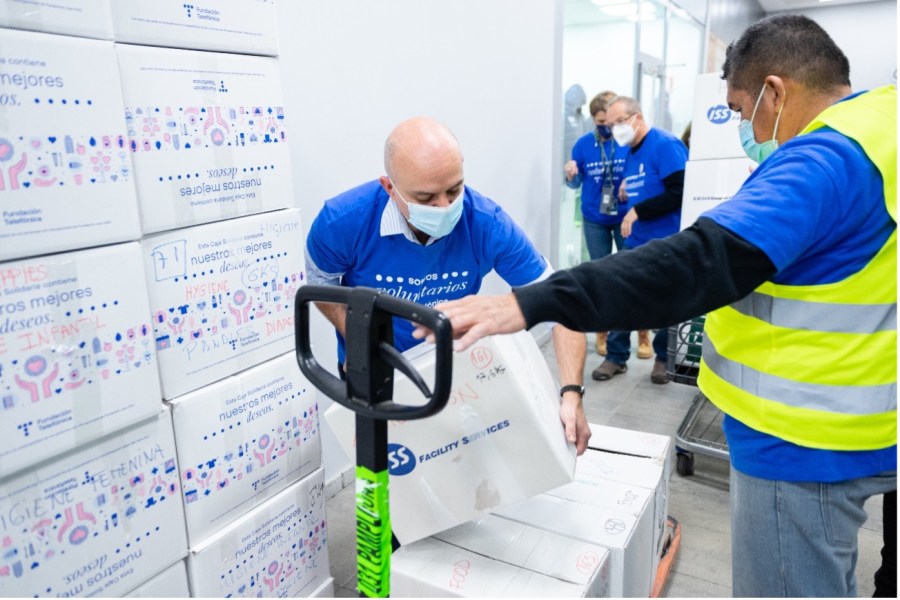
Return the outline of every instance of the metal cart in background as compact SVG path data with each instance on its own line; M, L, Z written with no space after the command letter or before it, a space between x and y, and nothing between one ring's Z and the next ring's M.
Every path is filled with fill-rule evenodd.
M676 471L683 476L691 476L694 472L694 452L717 458L728 460L729 454L722 427L724 415L698 390L685 416L676 433ZM699 371L703 338L705 315L678 324L669 328L668 342L667 377L674 382L696 386Z

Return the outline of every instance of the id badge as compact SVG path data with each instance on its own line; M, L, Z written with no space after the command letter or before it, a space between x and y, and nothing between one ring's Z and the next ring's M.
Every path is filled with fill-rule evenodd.
M605 183L602 187L601 212L602 214L613 215L617 214L617 202L614 196L614 187L610 184Z

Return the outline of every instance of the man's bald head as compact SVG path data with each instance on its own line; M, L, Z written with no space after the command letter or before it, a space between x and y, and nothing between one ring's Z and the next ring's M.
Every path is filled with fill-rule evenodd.
M395 127L385 142L384 155L384 165L386 174L392 179L398 178L402 180L404 174L410 171L417 173L429 172L449 162L462 162L462 156L458 141L447 126L431 118L425 117L415 117L402 122Z

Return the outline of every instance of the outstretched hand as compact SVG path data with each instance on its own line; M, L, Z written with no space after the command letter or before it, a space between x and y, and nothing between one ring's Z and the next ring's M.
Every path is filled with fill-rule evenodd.
M442 312L449 318L452 325L455 351L465 350L481 338L496 334L512 333L525 329L526 325L525 320L513 293L499 296L482 296L476 295L438 304L433 308ZM418 324L412 334L415 339L425 339L434 344L434 335L430 330Z

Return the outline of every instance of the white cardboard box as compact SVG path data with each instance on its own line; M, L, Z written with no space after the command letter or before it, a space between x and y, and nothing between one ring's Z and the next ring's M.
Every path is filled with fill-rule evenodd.
M196 0L186 3L182 0L115 0L112 4L115 37L116 41L137 44L252 54L277 55L277 27L274 0Z
M277 495L191 550L188 560L188 572L193 597L264 597L306 596L314 592L330 577L327 538L323 473L321 469Z
M318 588L311 593L308 597L321 598L335 598L334 585L334 581L332 577L328 577Z
M583 590L577 585L525 569L431 538L427 538L402 547L391 555L391 596L415 598L434 597L581 597Z
M749 176L756 164L747 157L739 158L697 161L691 160L686 163L681 218L681 230L689 227L705 212L732 198Z
M124 96L126 126L134 165L143 232L150 233L295 206L293 194L280 71L274 58L133 46L118 44L117 48Z
M738 129L741 119L740 114L730 110L726 100L726 82L720 78L719 73L707 73L696 76L689 156L691 161L700 160L730 158L747 158L741 145ZM743 117L750 120L750 114Z
M160 389L143 266L137 242L17 261L0 263L0 436L0 478L156 414L160 409Z
M575 450L567 444L559 416L558 388L531 334L522 333L486 338L465 352L453 354L453 387L448 405L438 414L422 420L389 423L390 505L393 532L403 545L472 519L504 505L514 503L572 480ZM336 404L326 410L325 417L347 454L355 457L354 437L355 426L354 413ZM435 354L433 347L422 345L404 353L429 384L434 381ZM393 400L413 404L422 396L404 375L396 374Z
M111 42L0 28L0 202L0 261L137 239L140 233L131 158L127 146L125 123L121 116L124 110L114 47Z
M528 524L517 522L494 515L487 515L438 534L434 538L490 558L580 586L583 597L609 597L609 554L607 549L602 547L553 533ZM575 485L574 482L562 487Z
M647 513L639 520L628 513L567 500L546 494L541 494L523 502L495 511L497 515L541 528L588 543L605 547L610 551L609 597L649 597L654 574L652 570L652 515Z
M291 209L200 226L144 238L142 242L152 322L160 364L163 395L171 399L285 353L294 348L294 295L304 280L303 240L298 209Z
M136 598L190 598L185 560L180 560L142 585L128 593L125 597Z
M0 482L0 579L3 595L16 597L93 596L118 597L144 582L148 573L159 573L177 557L187 553L187 545L170 413L164 409L157 416L113 436L66 454L57 460Z
M25 0L0 0L0 26L21 29L109 40L112 39L112 22L110 10L110 0L57 0L47 1Z
M302 375L292 352L175 399L172 403L175 438L182 478L182 488L190 546L194 547L208 536L319 467L321 463L321 441L315 390Z

